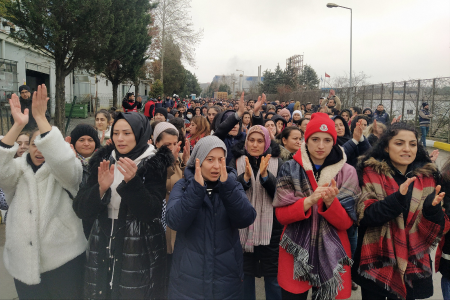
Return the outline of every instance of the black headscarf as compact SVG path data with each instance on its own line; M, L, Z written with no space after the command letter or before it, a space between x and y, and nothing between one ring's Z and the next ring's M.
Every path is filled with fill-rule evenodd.
M144 115L134 112L125 112L127 113L120 112L116 117L111 129L112 135L114 131L114 127L118 120L125 119L130 125L132 129L135 136L136 145L130 152L125 154L120 154L115 148L116 157L117 161L120 157L127 157L133 160L137 159L141 155L149 148L148 141L151 137L152 129L148 120Z
M336 119L340 119L343 123L345 128L345 132L344 136L337 136L337 144L341 146L351 139L352 139L352 136L349 128L347 123L343 117L339 116L335 116L333 119L334 122Z

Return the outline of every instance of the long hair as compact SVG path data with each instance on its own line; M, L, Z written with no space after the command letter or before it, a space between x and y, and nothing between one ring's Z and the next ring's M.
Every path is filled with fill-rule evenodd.
M298 131L302 134L302 138L303 137L303 133L300 128L293 126L289 126L291 127L286 127L277 137L282 145L283 146L285 146L283 142L283 138L285 138L287 140L292 132L293 131L297 130Z
M196 116L192 118L191 123L195 123L197 127L197 132L190 137L191 140L195 140L203 135L205 136L210 135L210 125L208 121L205 117L201 116Z
M385 150L388 146L391 139L398 135L400 131L408 131L413 132L417 141L417 151L416 156L412 164L421 163L423 164L428 163L432 163L428 153L421 143L419 143L417 130L413 126L408 124L405 122L400 122L394 124L388 128L386 132L380 137L378 141L365 155L361 156L358 163L356 168L358 175L360 185L363 185L362 174L365 167L365 163L368 159L373 158L382 161L390 162L390 158L389 154ZM441 174L437 171L433 176L438 183Z

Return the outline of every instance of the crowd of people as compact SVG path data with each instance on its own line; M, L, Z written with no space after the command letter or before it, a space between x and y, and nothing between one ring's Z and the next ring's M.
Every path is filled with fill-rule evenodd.
M265 95L246 101L243 92L239 100L218 99L184 100L174 97L151 99L146 102L129 92L124 99L122 109L98 110L95 114L95 124L79 124L65 138L57 127L50 125L47 109L47 88L42 84L32 96L27 86L20 86L20 97L14 94L10 101L13 126L0 141L0 209L7 210L4 258L6 270L13 276L19 299L256 299L255 279L263 277L266 299L307 299L310 289L313 299L348 299L353 291L360 288L362 299L424 299L433 296L432 269L442 274L441 288L445 299L450 299L450 226L450 161L440 171L435 163L439 154L436 150L429 154L426 149L426 136L432 115L424 102L420 114L421 140L414 126L390 116L380 103L376 109L355 107L345 108L334 93L313 103L275 101L267 104ZM431 251L437 247L436 257L431 257Z

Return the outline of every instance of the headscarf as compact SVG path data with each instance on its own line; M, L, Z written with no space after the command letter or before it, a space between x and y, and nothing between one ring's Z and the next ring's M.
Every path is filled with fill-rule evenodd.
M195 167L197 157L200 161L200 166L208 155L210 151L216 148L222 148L224 151L224 157L227 157L227 149L223 141L216 136L209 135L199 140L195 146L187 163L187 167L191 168Z
M127 157L133 160L137 159L140 155L146 151L149 146L148 142L151 137L152 129L148 120L144 115L137 113L133 112L129 112L123 113L124 112L119 112L115 119L111 129L111 133L113 134L115 126L118 120L123 119L127 121L130 125L134 133L136 142L136 146L129 152L125 154L120 154L115 147L115 151L117 161L121 157ZM114 138L113 140L113 146L114 144Z
M302 117L302 112L299 110L295 110L292 114L292 118L293 118L295 114L299 114L301 119L303 116Z
M245 142L245 149L248 153L247 143L249 138L252 133L257 133L262 134L265 140L265 144L263 153L265 153L268 149L270 146L271 142L270 135L267 129L264 127L260 125L255 125L250 128L247 134L247 136Z

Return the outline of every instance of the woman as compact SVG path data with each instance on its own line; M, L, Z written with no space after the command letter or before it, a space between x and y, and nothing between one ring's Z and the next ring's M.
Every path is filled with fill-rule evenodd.
M343 109L340 114L342 118L346 121L349 126L351 122L350 119L352 115L352 113L347 109Z
M174 117L175 118L180 118L181 114L180 113L177 109L172 109L171 113Z
M355 167L356 167L358 157L363 154L371 148L371 146L368 141L363 134L363 124L367 120L361 119L356 123L352 134L349 128L343 117L339 116L335 116L334 119L335 126L337 133L338 138L337 141L338 145L342 146L347 156L347 163Z
M82 165L83 171L82 180L80 184L80 189L87 183L90 173L89 166L89 162L93 155L101 146L100 141L98 137L98 133L92 126L85 124L79 124L73 129L71 133L70 138L66 138L66 141L70 143L74 151L76 156L80 161ZM83 219L83 230L86 238L90 238L89 237L90 232L95 219Z
M357 205L359 227L358 234L358 245L355 253L352 274L353 280L361 286L362 299L384 299L388 298L417 299L424 299L433 295L432 262L429 254L431 248L435 246L450 227L450 223L440 204L444 196L437 184L439 172L418 140L418 133L413 127L404 123L396 123L390 127L371 151L365 155L358 165L358 171L362 193Z
M211 126L213 123L214 118L219 112L220 114L221 110L219 106L213 106L209 108L207 112L207 118Z
M292 159L282 166L278 176L274 205L278 221L285 226L280 245L278 281L282 289L283 299L307 299L308 291L313 287L313 299L345 299L350 297L351 289L350 266L352 262L349 242L346 231L353 223L356 218L354 206L360 192L356 170L346 163L346 156L342 148L336 144L337 136L333 121L325 113L314 113L305 133L305 141Z
M241 299L243 290L243 259L242 250L239 238L239 229L248 227L255 221L256 213L246 196L241 184L237 180L236 171L226 167L226 146L217 136L206 136L197 143L189 160L184 174L185 178L178 181L171 192L167 210L167 225L177 232L169 284L169 299Z
M151 128L147 118L143 114L129 113L118 113L112 128L112 144L102 148L96 152L90 162L91 173L86 184L79 192L74 202L74 210L81 219L96 218L92 228L87 249L87 259L85 271L84 294L85 298L98 299L161 299L165 297L166 275L166 245L165 234L162 222L163 200L166 194L167 168L173 164L173 153L166 147L162 147L157 151L147 143L151 135Z
M196 116L191 120L190 131L190 132L187 138L189 141L191 152L195 146L196 143L202 138L208 135L210 135L210 127L209 123L206 118L205 118L201 116Z
M372 110L369 108L365 108L362 113L368 118L368 125L372 124L374 116Z
M302 114L300 110L296 110L293 112L293 116L292 119L294 123L299 121L302 118Z
M277 133L277 129L274 121L270 119L266 119L265 121L264 119L264 126L268 131L270 135L272 140L274 140Z
M6 238L4 256L5 267L14 279L17 292L20 299L82 299L82 275L86 242L81 221L72 210L72 196L77 194L82 175L81 165L57 128L50 125L45 116L48 99L46 85L41 85L33 95L32 114L39 128L31 133L29 153L13 160L19 146L14 142L28 122L29 117L27 108L22 114L19 98L13 93L10 103L14 124L6 135L0 142L0 187L4 191L9 207L6 229Z
M27 151L28 151L30 143L30 134L27 132L23 132L21 133L20 133L16 140L16 142L19 146L19 148L16 153L14 157L14 158L21 157Z
M366 130L368 125L369 125L369 118L365 115L361 114L353 117L353 118L350 125L350 130L352 133L357 126L357 124L361 124L361 127L364 132Z
M436 269L442 274L441 283L441 287L444 300L450 300L450 232L445 235L444 243L441 243L436 255ZM450 160L447 160L442 169L442 191L446 193L443 201L443 206L448 217L450 210Z
M280 134L284 129L287 126L288 122L287 123L286 119L279 115L274 115L271 120L275 123L277 131L276 135Z
M194 116L202 116L202 111L200 107L195 107L194 110L195 113Z
M202 116L207 117L208 107L206 106L202 106L201 110Z
M306 132L307 124L309 123L310 119L306 118L301 118L303 119L300 119L298 123L299 123L299 124L298 128L299 127L303 134Z
M106 110L102 109L98 111L97 111L95 115L95 125L98 132L98 137L100 140L101 146L105 146L108 140L110 140L111 136L111 126L110 128L111 117L110 113Z
M365 134L371 146L375 146L374 145L378 140L387 130L387 128L385 124L381 123L378 122L374 119L373 123L367 127Z
M244 131L249 129L253 126L252 123L251 113L247 111L245 111L242 118L242 130Z
M230 162L230 166L237 170L238 180L242 185L251 204L255 208L257 217L254 223L248 227L240 230L240 237L242 248L244 252L244 290L243 299L256 299L255 288L255 278L264 276L266 299L281 299L281 290L277 282L278 264L278 247L283 227L276 219L272 204L276 186L276 177L283 160L279 159L280 147L276 142L271 140L268 130L262 126L257 125L250 128L245 141L236 144L233 149L234 159Z
M303 135L301 130L297 127L286 127L282 132L280 136L281 159L285 162L293 158L293 155L299 150L302 140Z

